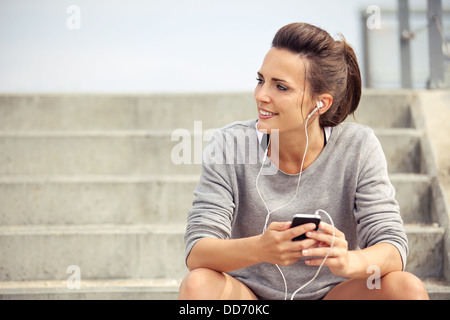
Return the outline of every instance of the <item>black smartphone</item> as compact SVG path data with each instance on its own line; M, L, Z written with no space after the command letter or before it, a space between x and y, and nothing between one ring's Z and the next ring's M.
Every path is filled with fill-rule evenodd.
M296 214L293 218L292 225L291 223L291 228L292 228L309 223L314 223L316 226L315 230L317 231L321 220L320 216L312 214ZM292 241L298 241L307 239L306 235L302 233L302 235L292 239Z

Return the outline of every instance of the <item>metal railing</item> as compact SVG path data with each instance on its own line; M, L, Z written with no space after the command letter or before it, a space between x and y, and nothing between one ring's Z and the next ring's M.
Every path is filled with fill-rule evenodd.
M446 87L445 78L445 64L443 50L449 51L442 24L442 0L428 0L427 14L429 39L429 50L430 74L427 86L430 89L442 88ZM415 32L410 30L409 19L409 7L408 0L398 0L398 13L400 37L401 71L401 82L403 88L412 88L411 65L411 48L410 43L414 36Z

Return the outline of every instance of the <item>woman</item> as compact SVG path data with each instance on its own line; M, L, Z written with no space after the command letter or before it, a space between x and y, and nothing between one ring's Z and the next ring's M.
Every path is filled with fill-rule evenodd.
M380 145L371 129L355 123L343 123L346 117L357 109L361 94L361 77L354 51L344 40L336 42L326 31L304 23L295 23L286 26L278 31L259 71L255 93L258 115L258 120L234 123L217 131L205 151L202 174L188 218L186 234L186 262L190 272L180 286L180 299L428 299L427 294L420 280L413 275L403 271L406 263L407 242L393 188L388 178L386 160ZM292 218L297 213L313 213L319 209L326 211L333 221L323 216L318 230L310 223L290 229ZM322 261L324 265L316 279L308 283L315 275ZM301 241L291 241L303 233L307 238ZM372 272L376 272L382 279L371 280ZM259 161L251 161L256 154Z

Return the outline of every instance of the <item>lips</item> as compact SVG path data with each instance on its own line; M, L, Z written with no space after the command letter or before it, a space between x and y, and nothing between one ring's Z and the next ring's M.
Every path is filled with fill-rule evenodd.
M264 109L260 108L259 109L259 118L262 119L269 119L274 117L278 115L279 114L274 113Z

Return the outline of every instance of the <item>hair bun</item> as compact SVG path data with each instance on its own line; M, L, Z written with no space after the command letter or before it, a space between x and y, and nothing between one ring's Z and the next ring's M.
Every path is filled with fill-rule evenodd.
M319 120L322 127L328 126L333 127L344 121L348 115L354 113L359 105L362 89L361 73L355 53L351 46L346 42L345 38L341 35L341 40L336 41L324 30L312 25L305 23L293 23L283 27L278 31L273 40L272 46L276 48L285 49L297 54L308 60L308 69L306 73L306 80L312 93L312 100L321 94L327 93L333 96L333 104L326 113L320 116Z

